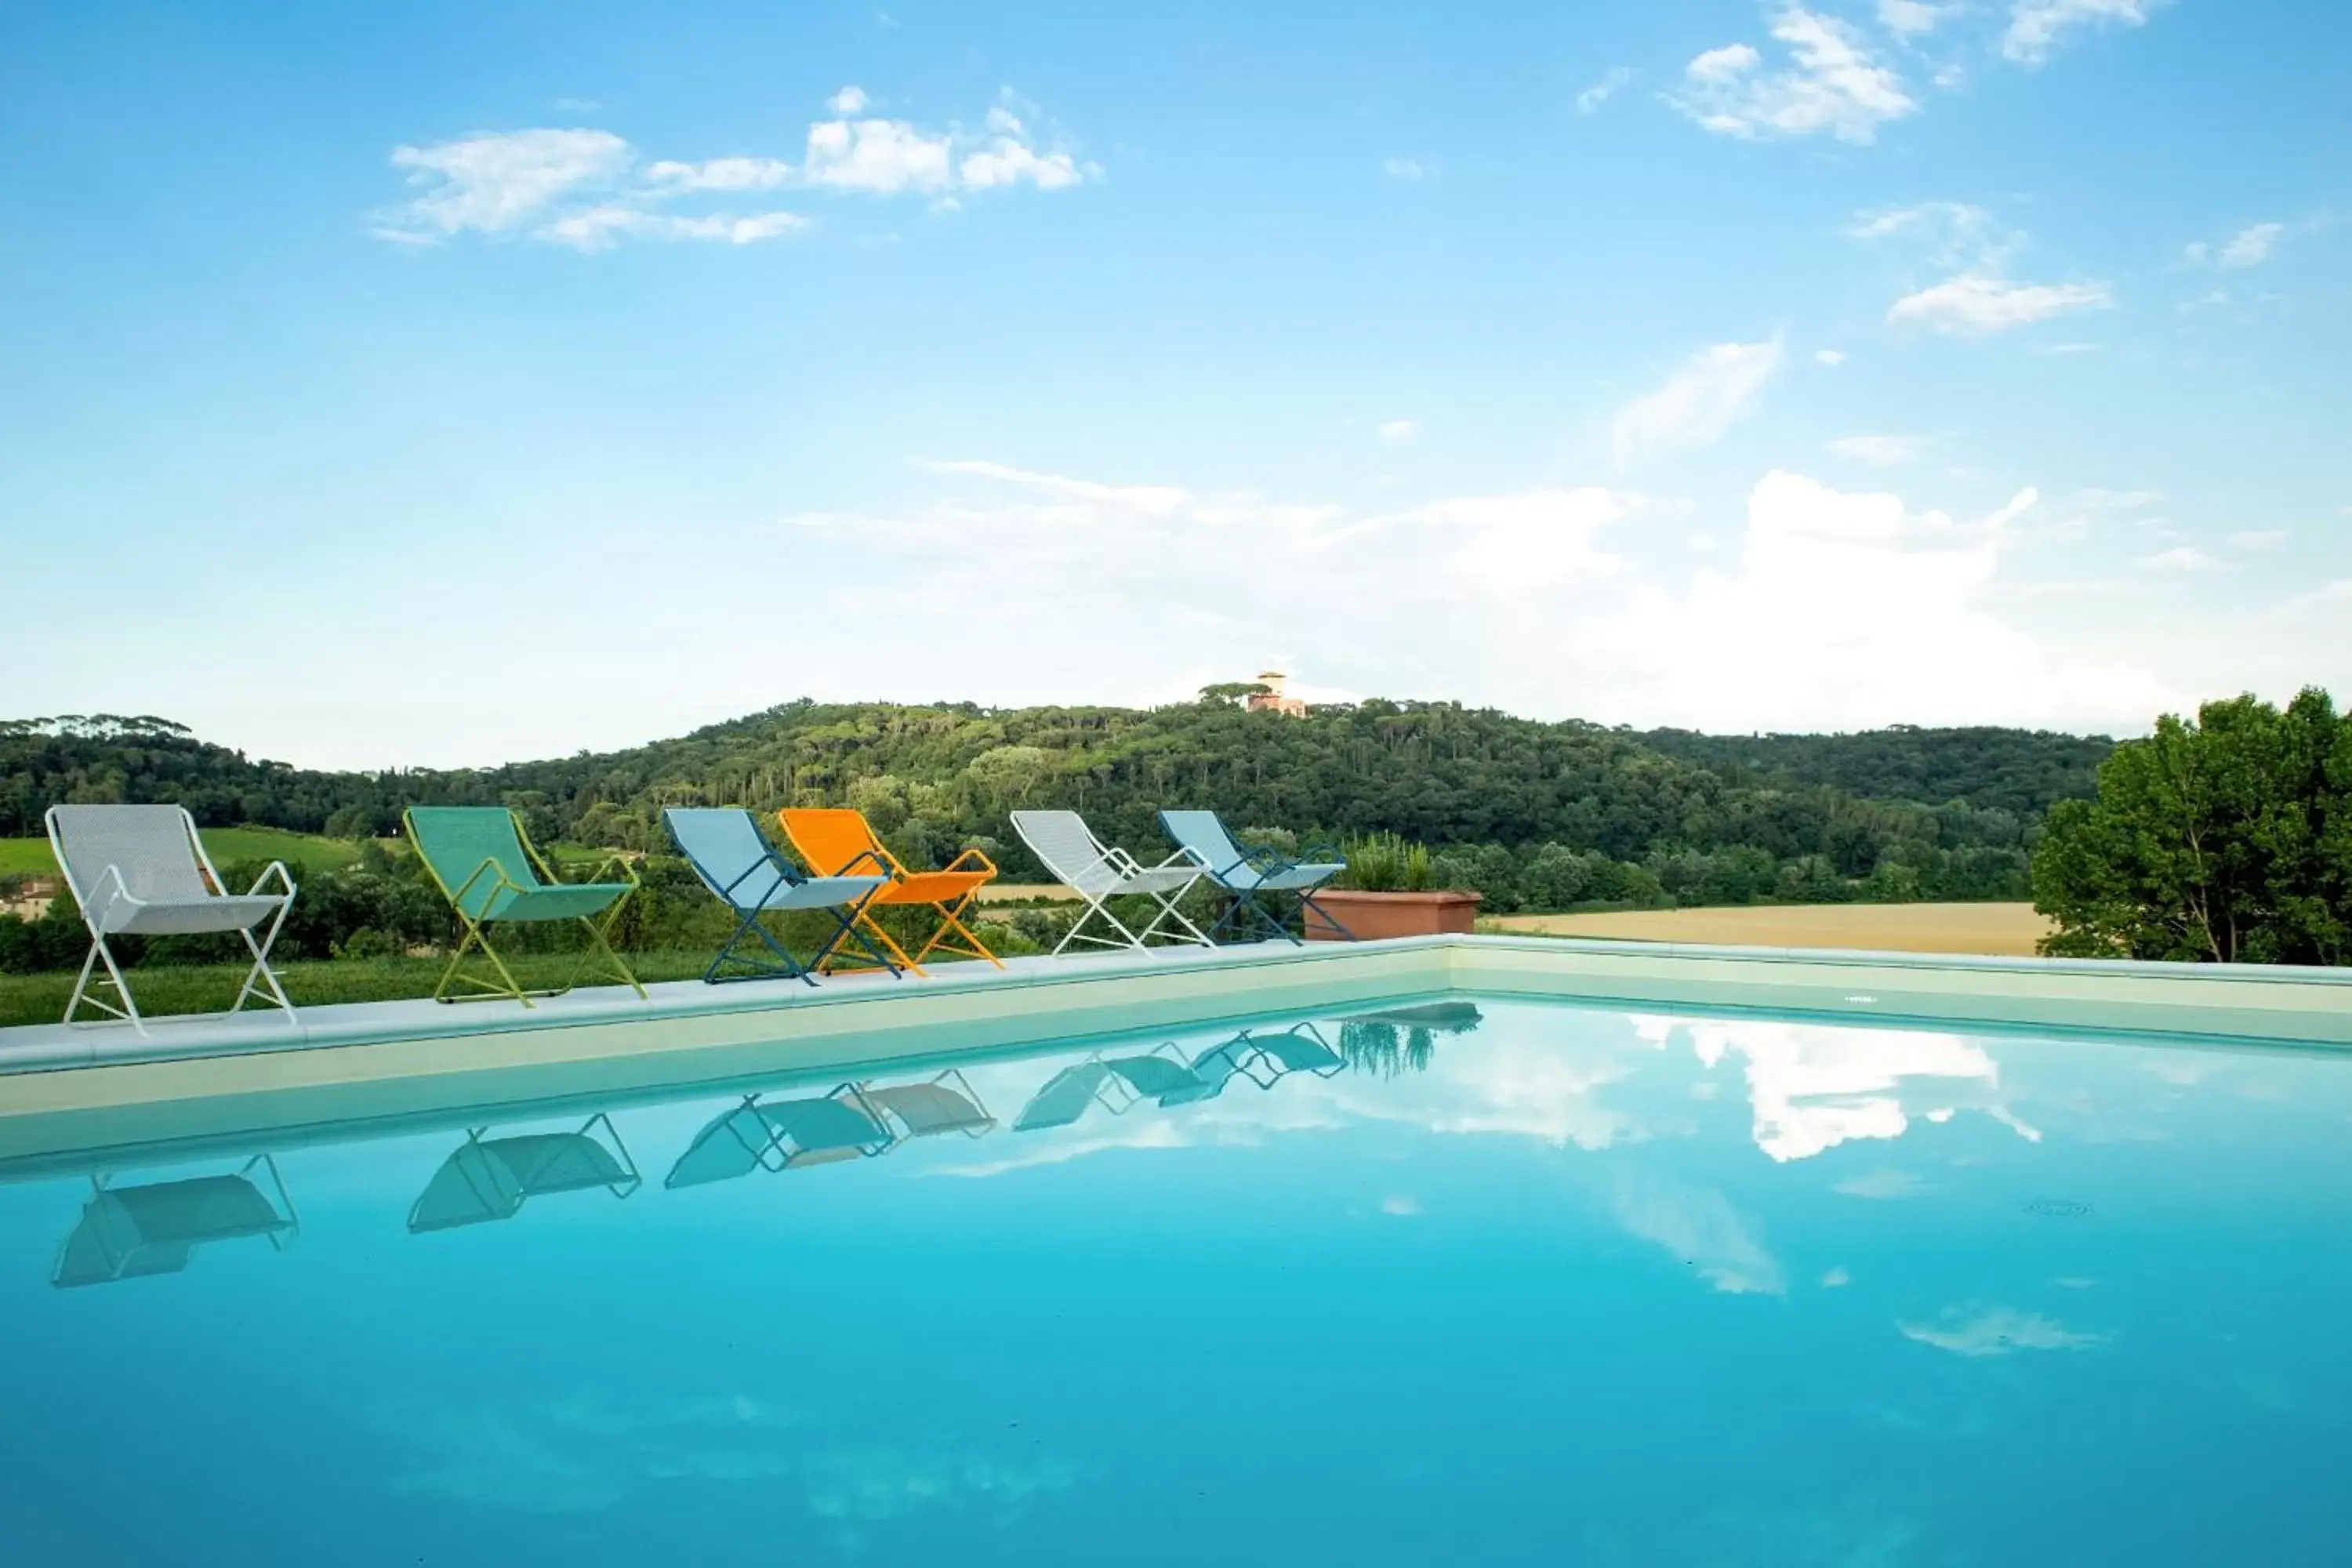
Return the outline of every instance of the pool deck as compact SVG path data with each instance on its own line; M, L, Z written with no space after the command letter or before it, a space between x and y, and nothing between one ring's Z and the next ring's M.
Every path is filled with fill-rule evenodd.
M277 1013L154 1021L143 1037L124 1024L0 1029L0 1159L41 1148L170 1139L214 1115L284 1126L332 1120L363 1105L371 1115L538 1100L550 1093L605 1094L995 1051L1086 1037L1461 995L1586 1003L1665 1013L1769 1013L1892 1028L2124 1034L2199 1042L2352 1048L2352 970L2156 964L1481 936L1039 958L944 966L927 976L839 975L815 986L786 982L652 984L645 1000L620 987L591 987L526 1008L512 1003L409 1001L309 1007L294 1022Z

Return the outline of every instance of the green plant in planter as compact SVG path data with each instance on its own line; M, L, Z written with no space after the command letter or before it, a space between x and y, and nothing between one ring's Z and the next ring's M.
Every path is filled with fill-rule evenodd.
M1426 891L1437 887L1436 872L1429 850L1423 845L1404 840L1398 834L1374 834L1350 842L1344 850L1348 869L1338 880L1338 886L1360 891Z

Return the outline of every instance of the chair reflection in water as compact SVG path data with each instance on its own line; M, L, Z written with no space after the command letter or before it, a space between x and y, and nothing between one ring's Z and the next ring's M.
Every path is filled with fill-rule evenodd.
M487 1136L488 1129L474 1129L444 1163L408 1212L407 1229L417 1234L513 1218L531 1197L603 1188L617 1198L627 1198L643 1180L607 1115L598 1112L575 1131Z
M1265 1090L1292 1072L1305 1071L1325 1079L1345 1069L1346 1063L1310 1022L1264 1034L1245 1029L1187 1061L1174 1043L1165 1043L1148 1053L1118 1058L1092 1057L1061 1069L1038 1090L1013 1122L1014 1131L1034 1131L1073 1125L1096 1106L1120 1116L1147 1100L1167 1109L1214 1099L1238 1076Z
M54 1287L69 1288L182 1271L205 1243L260 1236L281 1252L299 1232L299 1218L272 1156L255 1155L236 1173L115 1187L107 1175L95 1176L80 1220L61 1247L52 1278ZM275 1199L254 1179L257 1173L266 1176Z
M751 1094L703 1127L667 1176L664 1186L674 1189L736 1179L760 1169L776 1173L803 1166L877 1156L905 1142L941 1135L982 1136L996 1124L962 1073L951 1068L927 1081L889 1087L847 1081L824 1096L774 1101Z

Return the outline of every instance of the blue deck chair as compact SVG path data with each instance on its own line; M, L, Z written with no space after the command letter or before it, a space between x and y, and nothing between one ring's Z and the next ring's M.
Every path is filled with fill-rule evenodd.
M1348 941L1354 935L1315 900L1315 894L1347 868L1342 861L1295 862L1269 849L1243 849L1213 810L1161 810L1160 820L1171 839L1202 867L1207 880L1229 895L1229 904L1209 932L1213 940L1229 932L1241 940L1259 940L1276 934L1297 944L1301 939L1259 901L1262 894L1289 894L1299 899L1302 926L1311 918L1324 922Z
M1251 1053L1243 1070L1262 1089L1269 1089L1285 1076L1302 1071L1328 1079L1347 1069L1346 1058L1334 1048L1312 1023L1301 1023L1287 1029L1265 1034L1244 1033Z
M875 892L892 879L878 865L873 874L806 879L765 839L750 811L740 808L669 807L662 814L669 833L704 885L738 916L737 928L705 972L706 983L783 977L815 984L814 973L845 940L854 938L877 963L896 976L901 972L856 929L856 921ZM762 923L763 913L796 910L825 910L837 925L806 965L802 965ZM764 955L751 944L753 938L767 950Z
M117 1187L104 1175L92 1177L92 1194L76 1227L61 1246L50 1282L57 1288L71 1288L182 1271L207 1242L265 1237L273 1249L283 1251L299 1231L299 1221L272 1157L257 1154L236 1173ZM267 1176L277 1195L274 1202L253 1178L257 1170Z
M486 1127L469 1130L466 1142L450 1154L413 1205L406 1223L411 1233L418 1234L513 1218L531 1197L602 1188L624 1200L641 1185L641 1177L607 1115L598 1112L574 1131L524 1133L488 1139ZM601 1124L605 1142L593 1135Z

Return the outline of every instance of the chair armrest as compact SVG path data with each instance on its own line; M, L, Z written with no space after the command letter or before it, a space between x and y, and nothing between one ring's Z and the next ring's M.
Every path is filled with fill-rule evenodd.
M984 870L992 880L997 874L997 868L993 862L982 852L974 847L968 847L944 868L947 872L976 869ZM978 862L976 867L966 864L973 861Z
M614 879L625 881L632 891L641 887L640 879L631 864L620 855L614 853L599 864L589 879L589 881L601 883ZM618 872L617 879L607 874Z
M501 887L520 892L526 890L509 878L494 858L486 858L457 888L447 892L454 909L467 919L478 919L465 912L464 903L470 891L486 872L495 872L495 881L490 889L491 897ZM487 910L492 900L487 896L483 904Z
M84 902L82 911L86 926L96 934L105 935L110 930L108 922L117 903L138 907L145 902L128 891L127 884L118 865L109 864L100 874L97 886L92 889L90 898ZM101 905L96 901L96 896L110 881L113 888Z
M872 849L861 852L835 870L825 874L837 877L857 874L856 869L861 864L871 866L872 874L881 876L887 882L896 882L903 879L905 873L893 860Z
M274 875L281 884L283 900L290 903L299 890L284 863L280 861L272 861L256 879L247 896L254 896L262 892L264 884Z

